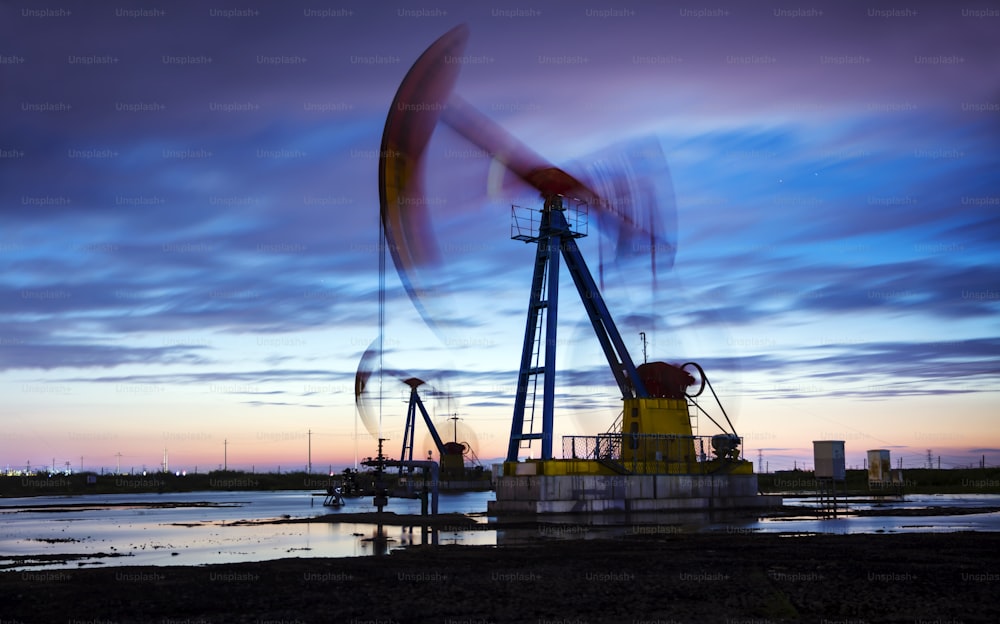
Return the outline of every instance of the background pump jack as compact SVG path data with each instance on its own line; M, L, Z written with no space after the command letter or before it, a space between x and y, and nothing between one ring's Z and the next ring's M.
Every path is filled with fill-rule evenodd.
M451 442L443 442L424 405L417 390L425 382L412 376L404 381L411 388L408 406L406 424L404 428L404 438L400 458L405 461L413 462L413 456L415 433L416 413L419 412L432 438L434 444L439 454L441 475L447 478L463 479L465 472L464 455L466 450L464 445L455 440Z

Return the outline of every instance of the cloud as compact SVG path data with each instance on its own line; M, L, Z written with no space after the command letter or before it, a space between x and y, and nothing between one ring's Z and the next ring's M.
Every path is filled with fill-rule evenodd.
M247 401L243 404L251 405L253 407L295 407L318 408L324 408L329 406L314 404L301 404L285 402L276 402L254 401Z

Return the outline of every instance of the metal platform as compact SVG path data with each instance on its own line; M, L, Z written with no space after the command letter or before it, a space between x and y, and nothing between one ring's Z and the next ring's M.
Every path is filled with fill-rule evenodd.
M542 217L544 210L516 205L511 205L511 239L528 243L537 242L542 236L543 221ZM568 227L562 235L574 238L582 238L588 236L589 228L589 206L583 200L559 197L560 208L554 208L562 211Z

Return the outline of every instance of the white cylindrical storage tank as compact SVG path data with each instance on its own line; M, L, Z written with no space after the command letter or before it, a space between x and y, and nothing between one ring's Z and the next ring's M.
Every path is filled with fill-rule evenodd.
M879 487L891 484L891 470L890 451L883 449L867 450L868 466L868 476L869 486Z
M813 441L814 449L814 456L815 478L820 479L831 479L835 481L844 481L846 477L846 470L844 441L834 440L825 440L823 441Z

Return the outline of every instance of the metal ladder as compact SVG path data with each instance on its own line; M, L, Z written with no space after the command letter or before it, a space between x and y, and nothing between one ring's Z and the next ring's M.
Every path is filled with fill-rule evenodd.
M544 432L536 430L538 384L540 379L544 382L546 370L545 366L547 325L549 321L549 302L547 294L550 275L549 267L552 253L549 244L539 244L536 253L524 346L522 350L522 358L515 398L515 417L512 426L508 455L508 461L514 460L517 450L529 448L534 440L543 440Z
M536 435L535 426L537 387L539 380L545 373L543 362L544 352L545 319L548 301L543 299L531 304L536 310L535 337L532 352L532 368L527 371L530 394L530 403L526 396L526 411L528 411L527 426L528 434L519 440L519 448L524 449L530 448L532 440L540 438L540 433ZM545 293L548 277L547 270L543 277L541 292Z

